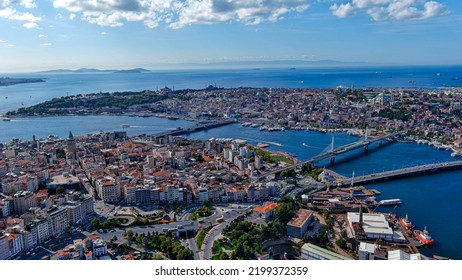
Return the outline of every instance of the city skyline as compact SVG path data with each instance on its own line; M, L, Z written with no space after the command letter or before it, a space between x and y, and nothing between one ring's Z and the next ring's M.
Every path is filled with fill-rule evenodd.
M188 64L209 64L248 61L295 60L317 61L329 60L387 65L453 65L462 64L462 58L457 55L462 36L460 28L462 5L456 1L446 0L433 1L409 0L361 0L339 1L330 0L244 1L210 0L203 1L191 0L146 1L136 0L101 1L55 0L51 1L16 0L2 0L0 4L0 23L2 27L0 38L0 73L29 72L61 68L75 69L85 67L93 67L102 69L143 67L149 69L184 67Z

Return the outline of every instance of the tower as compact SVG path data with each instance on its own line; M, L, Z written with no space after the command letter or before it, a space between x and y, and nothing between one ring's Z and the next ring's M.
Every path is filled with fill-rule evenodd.
M75 159L76 159L76 153L77 151L76 144L75 140L71 131L69 131L69 135L67 140L66 141L68 153L70 154L70 158Z

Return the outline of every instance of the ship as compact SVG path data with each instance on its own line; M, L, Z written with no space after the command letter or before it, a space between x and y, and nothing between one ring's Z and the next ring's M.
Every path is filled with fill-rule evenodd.
M410 221L409 221L407 213L405 217L403 217L399 218L399 221L401 225L405 228L410 230L411 229L414 227Z
M257 147L260 148L268 148L270 145L266 143L261 142L257 144Z
M1 120L6 121L10 121L12 120L8 118L4 118Z
M390 205L395 205L400 204L402 203L400 199L390 199L386 200L382 200L378 203L383 206Z
M428 232L425 227L423 231L418 230L414 230L414 235L418 240L424 244L428 245L432 245L434 244L434 240L432 238L428 233Z

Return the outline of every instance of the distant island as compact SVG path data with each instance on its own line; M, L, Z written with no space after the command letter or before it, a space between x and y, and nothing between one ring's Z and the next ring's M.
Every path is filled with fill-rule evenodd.
M123 70L111 69L103 70L92 68L81 68L76 70L64 69L57 69L39 72L40 73L142 73L149 72L151 71L143 68L138 68Z
M3 77L5 78L0 78L0 86L7 86L25 83L32 83L45 82L45 79L39 78L13 78Z

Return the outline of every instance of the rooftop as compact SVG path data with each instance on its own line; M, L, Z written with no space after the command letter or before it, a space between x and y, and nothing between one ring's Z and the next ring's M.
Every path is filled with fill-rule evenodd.
M328 260L350 260L352 259L338 254L336 253L323 248L310 243L305 243L302 247L302 252L305 250L316 254Z
M289 225L296 227L301 227L313 214L313 212L309 210L304 209L300 209L297 213L288 224Z

